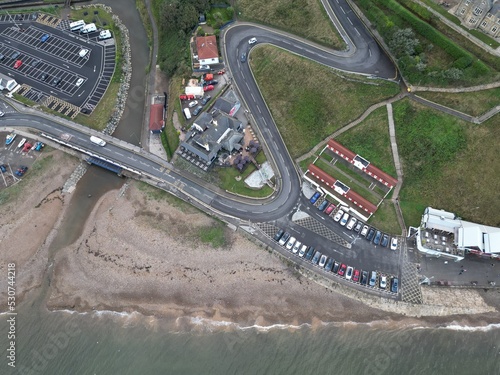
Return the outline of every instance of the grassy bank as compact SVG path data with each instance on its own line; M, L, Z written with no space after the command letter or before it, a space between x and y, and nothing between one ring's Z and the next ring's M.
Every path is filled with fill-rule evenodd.
M293 158L304 154L336 130L357 118L371 105L396 94L400 90L398 85L384 81L375 86L374 81L366 80L365 84L362 78L357 81L343 79L331 69L270 46L258 46L251 54L250 63L256 79L288 149Z
M268 25L287 31L295 35L300 36L327 46L337 49L345 49L345 44L329 18L319 0L300 0L290 1L268 0L237 0L237 6L238 18L245 20Z
M373 216L372 216L368 222L371 225L384 232L394 235L401 235L402 230L397 219L396 212L393 203L389 201L383 201Z

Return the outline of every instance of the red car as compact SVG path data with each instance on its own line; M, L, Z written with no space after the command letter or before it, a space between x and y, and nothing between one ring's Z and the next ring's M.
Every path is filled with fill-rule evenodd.
M336 206L334 204L330 204L326 209L324 212L325 214L330 215L332 213Z
M347 267L346 264L342 264L338 272L338 275L343 276L345 273Z
M194 99L194 95L190 94L183 94L179 96L180 100L192 100Z
M207 86L206 86L202 89L205 91L203 92L210 91L214 90L214 86L213 85L209 85Z
M14 65L14 67L13 65L14 69L18 69L22 64L22 60L17 60Z
M225 70L221 70L217 72L218 75L222 75L225 74Z
M360 271L356 269L355 268L352 279L355 282L359 282L360 275Z
M32 148L32 144L31 144L27 142L24 145L22 152L27 152Z

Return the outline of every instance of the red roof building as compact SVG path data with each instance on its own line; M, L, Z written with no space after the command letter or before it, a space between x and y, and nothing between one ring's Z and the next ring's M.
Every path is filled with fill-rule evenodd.
M150 113L149 130L153 133L160 133L163 129L165 125L164 116L164 108L163 104L152 104L150 109Z
M338 183L346 188L345 184L341 183L331 176L313 164L310 164L308 170L310 174L327 186L350 201L351 202L371 215L377 210L377 206L373 204L349 188L346 192L342 190L337 187Z
M212 64L219 63L219 55L217 46L216 37L214 36L204 36L202 37L197 37L196 40L197 53L199 62L202 65L208 65Z

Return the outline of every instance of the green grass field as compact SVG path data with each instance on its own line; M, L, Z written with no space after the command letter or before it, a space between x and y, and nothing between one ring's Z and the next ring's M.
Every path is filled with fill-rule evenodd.
M432 101L473 116L479 116L500 104L500 88L491 89L475 92L452 93L440 92L418 92L417 95Z
M270 46L259 46L252 51L250 58L250 63L262 93L291 155L294 159L304 154L336 130L357 118L371 105L389 97L393 96L399 92L399 86L390 82L382 81L376 86L372 80L363 83L361 76L358 82L341 78L330 69L323 66ZM307 71L307 78L303 73Z
M237 14L240 19L269 25L322 44L335 49L345 49L345 44L325 12L324 8L318 0L294 0L290 1L274 0L237 0Z
M389 201L384 201L379 207L375 213L368 221L369 224L375 227L380 230L393 235L401 235L402 230L398 222L395 209L393 203Z

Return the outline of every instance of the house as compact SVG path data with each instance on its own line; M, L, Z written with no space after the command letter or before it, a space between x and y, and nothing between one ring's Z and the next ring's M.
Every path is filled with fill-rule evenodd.
M7 89L8 91L12 91L18 84L13 78L7 75L0 73L0 90L2 90Z
M196 43L198 59L200 65L207 65L219 63L219 55L215 36L204 36L196 38Z
M221 97L216 100L213 106L213 109L218 110L230 116L234 117L241 106L241 104L234 92L230 89L224 97Z
M457 7L455 9L455 14L460 20L463 25L470 29L478 29L490 36L495 37L500 37L500 0L461 0Z
M165 126L164 115L164 105L162 104L152 104L150 110L150 114L149 129L151 133L156 134L161 133Z
M182 153L194 155L200 161L206 165L211 165L215 160L221 150L225 150L229 152L237 151L242 148L241 142L243 138L242 129L242 123L237 120L220 113L216 114L213 118L208 112L203 112L194 122L190 130L186 135L185 140L180 144Z

